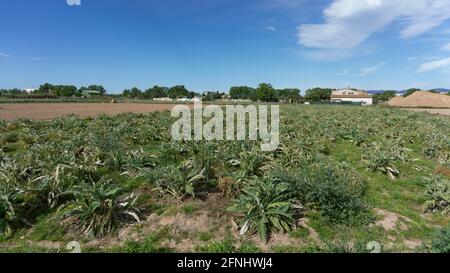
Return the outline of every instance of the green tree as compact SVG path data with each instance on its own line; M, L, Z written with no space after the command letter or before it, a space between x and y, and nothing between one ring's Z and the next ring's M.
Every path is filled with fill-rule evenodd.
M407 97L418 91L422 91L421 89L415 88L411 88L407 90L406 91L403 96L406 97Z
M250 99L253 94L256 91L252 88L247 86L234 86L236 87L231 87L229 92L231 99Z
M171 87L167 92L169 97L173 99L178 98L188 97L192 95L183 85L176 85L178 86Z
M302 100L302 98L300 94L301 90L297 89L289 88L285 89L283 89L277 90L279 100L284 100L288 101L290 100L294 102L298 102Z
M255 95L256 100L266 102L273 102L278 101L278 98L276 90L273 88L271 84L263 83L261 83L255 91L256 94Z
M89 87L88 85L88 90L97 91L102 93L103 94L107 93L106 92L106 90L103 86L99 85L90 85Z
M40 94L57 96L62 97L68 97L75 96L77 93L77 89L75 86L69 85L54 85L47 83L45 83L40 86L36 93Z
M126 89L122 92L122 96L128 98L131 96L131 90L130 89Z
M18 95L25 94L27 93L19 89L15 88L12 89L0 89L0 95Z
M203 101L212 101L221 99L225 94L225 93L217 91L216 92L208 91L203 93L202 98Z
M320 88L316 87L318 88L309 89L306 91L305 100L310 101L317 101L330 100L333 89L327 88Z
M40 85L39 90L38 88L37 93L42 94L50 94L51 90L53 86L52 85L48 83L43 83L45 84Z
M142 96L142 92L139 88L135 87L133 87L130 91L130 97L133 98L138 98Z
M151 88L147 89L144 93L144 97L150 99L156 98L160 98L167 97L168 89L167 87L161 87L156 85Z
M378 101L387 101L396 96L396 92L394 91L385 91L385 92L377 94L374 95L373 98Z

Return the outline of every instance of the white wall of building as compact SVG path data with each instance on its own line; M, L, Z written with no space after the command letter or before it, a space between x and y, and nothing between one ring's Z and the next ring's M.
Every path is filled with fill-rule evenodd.
M352 102L357 103L361 103L365 105L373 105L373 99L371 98L340 98L338 99L333 99L332 101Z

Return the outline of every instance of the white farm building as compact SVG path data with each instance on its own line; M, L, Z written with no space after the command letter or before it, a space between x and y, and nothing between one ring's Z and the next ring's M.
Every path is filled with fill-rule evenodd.
M360 103L363 105L372 105L373 103L373 97L369 94L366 92L362 90L353 89L347 88L349 89L344 89L333 91L331 97L331 101L334 102L345 102Z

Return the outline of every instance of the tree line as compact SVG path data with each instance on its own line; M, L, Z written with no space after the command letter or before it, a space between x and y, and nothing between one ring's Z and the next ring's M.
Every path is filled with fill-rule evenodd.
M256 88L245 86L239 86L231 87L229 91L229 98L234 99L250 100L254 101L271 102L277 102L281 100L296 102L303 100L299 89L274 89L271 84L263 83ZM228 96L226 93L218 91L207 91L202 94L188 90L184 85L178 85L170 88L166 87L155 86L144 91L136 87L130 89L126 89L122 92L122 96L128 98L147 99L162 98L167 97L172 99L183 98L191 99L192 98L201 96L204 101L208 101L219 100Z
M103 86L99 85L90 85L86 87L77 88L76 86L70 85L55 85L48 83L44 83L37 89L29 93L26 92L26 91L15 88L13 89L0 89L0 95L4 96L19 97L23 96L30 97L82 97L84 91L97 91L102 95L106 95L106 90Z
M228 94L218 91L207 91L200 94L196 92L188 90L184 85L178 85L171 87L164 87L156 85L150 88L144 90L134 87L130 89L126 89L120 94L115 94L110 96L138 99L144 99L169 98L173 99L182 98L186 98L190 99L201 96L204 101L210 101L219 100L223 98L229 98L235 100L246 100L266 102L281 102L326 101L330 100L332 92L337 89L327 88L313 88L306 91L304 96L301 95L300 89L295 88L275 89L270 83L261 83L255 88L247 86L234 86L230 88ZM72 85L56 85L45 83L33 92L29 93L16 88L12 89L0 89L0 95L10 97L44 98L47 97L84 97L84 91L97 91L101 95L106 95L106 89L101 85L96 84L78 88ZM382 93L376 94L372 97L377 101L387 101L396 96L396 91L390 90ZM411 88L406 91L404 95L405 97L422 90L415 88Z
M195 97L200 96L198 93L188 90L185 86L181 85L177 85L169 88L165 87L157 86L147 89L143 91L136 87L130 89L126 89L122 92L121 96L128 98L144 99L148 99L161 98L168 97L172 99L181 98L187 98L191 99Z
M260 83L257 88L254 88L246 86L239 86L231 87L229 91L229 95L231 99L240 100L247 100L267 102L272 102L287 101L298 102L303 100L300 89L293 88L279 89L275 89L271 84L265 83Z
M266 102L277 102L281 101L288 102L300 102L304 100L327 100L331 95L331 89L326 89L316 88L308 90L305 97L301 97L301 90L295 88L275 89L270 83L260 83L257 88L246 86L235 86L230 88L228 95L224 92L216 91L207 91L202 94L189 90L183 85L178 85L171 87L165 87L156 85L150 88L144 90L134 87L130 89L125 89L122 93L112 96L137 99L148 99L163 98L167 97L173 99L182 98L186 98L190 99L201 96L204 101L211 101L218 100L225 98ZM0 89L0 95L5 96L47 97L82 97L84 91L88 90L93 91L98 91L102 95L106 95L106 89L100 85L91 85L79 88L73 85L56 85L45 83L33 92L29 93L19 89Z

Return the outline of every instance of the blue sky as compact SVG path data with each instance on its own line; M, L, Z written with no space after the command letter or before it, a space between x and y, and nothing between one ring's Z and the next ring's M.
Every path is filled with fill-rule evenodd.
M292 87L304 89L317 86L336 88L350 86L366 89L403 89L411 87L429 88L450 87L450 0L199 0L0 0L0 88L32 88L44 83L86 85L93 83L103 84L112 94L134 86L144 89L157 84L167 86L182 84L195 91L217 90L226 91L233 85L255 86L261 82L270 82L277 88Z

